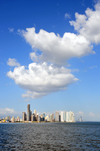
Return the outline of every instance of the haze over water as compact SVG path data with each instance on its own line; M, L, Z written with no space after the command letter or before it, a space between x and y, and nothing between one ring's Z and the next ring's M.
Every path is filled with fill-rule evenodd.
M87 150L94 151L99 151L100 149L100 125L99 121L98 123L92 122L94 123L43 123L23 124L0 124L0 151L6 150L13 151L22 151L20 150L26 151L26 150L30 151L34 150L35 151L80 151L89 151Z

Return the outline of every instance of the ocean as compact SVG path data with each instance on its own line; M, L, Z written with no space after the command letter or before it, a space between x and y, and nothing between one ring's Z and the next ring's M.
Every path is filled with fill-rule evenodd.
M13 123L4 124L0 124L0 151L100 151L100 123L98 122L84 122L80 123L28 123L24 124L22 123L15 124L17 123L11 124Z

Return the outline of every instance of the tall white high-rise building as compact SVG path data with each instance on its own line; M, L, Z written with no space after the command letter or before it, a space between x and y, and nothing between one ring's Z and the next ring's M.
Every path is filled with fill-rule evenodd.
M50 114L50 120L52 123L53 119L53 114Z
M70 111L69 114L69 122L75 122L74 116L74 112Z
M63 111L61 111L61 122L64 122Z
M66 111L64 111L64 122L66 122Z
M74 112L70 111L71 112L61 111L61 122L75 122L74 116Z
M66 112L66 122L69 122L69 112Z
M66 111L61 111L61 122L66 122Z

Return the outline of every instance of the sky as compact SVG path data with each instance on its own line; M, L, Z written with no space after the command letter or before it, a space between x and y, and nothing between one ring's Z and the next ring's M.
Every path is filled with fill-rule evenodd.
M27 104L29 103L33 112L35 108L39 113L47 112L47 114L52 113L56 110L60 112L61 111L73 111L75 114L75 120L77 120L81 115L84 121L100 121L100 66L100 19L100 1L94 0L72 0L68 1L64 0L59 0L55 1L51 0L13 0L15 1L9 0L0 0L0 70L0 113L0 117L4 117L8 115L21 116L23 111L27 111Z

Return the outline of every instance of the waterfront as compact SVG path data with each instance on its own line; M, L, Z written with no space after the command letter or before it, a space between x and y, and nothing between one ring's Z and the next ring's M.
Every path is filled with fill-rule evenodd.
M97 123L93 122L94 123L35 123L27 124L29 123L23 124L0 124L0 151L7 150L12 151L16 150L17 151L22 151L20 150L26 151L26 150L30 151L34 150L35 151L48 151L46 150L53 151L79 151L83 150L98 151L100 150L100 124L98 121Z

